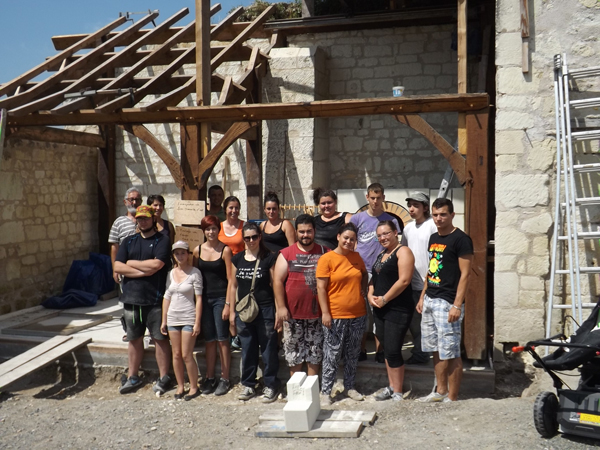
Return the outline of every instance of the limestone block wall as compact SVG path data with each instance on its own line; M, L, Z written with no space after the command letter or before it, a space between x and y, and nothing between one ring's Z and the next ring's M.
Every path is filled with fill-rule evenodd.
M522 73L521 54L520 12L518 1L498 0L496 15L497 114L496 119L496 184L495 275L494 292L495 342L498 349L508 342L522 342L543 336L546 316L545 309L549 292L551 237L553 232L556 173L555 160L556 150L553 81L553 56L558 53L566 53L571 67L600 66L600 44L597 39L597 21L599 6L597 2L581 1L567 2L534 0L531 4L532 35L530 42L531 71L526 74ZM599 178L596 173L577 178L578 196L597 196ZM575 146L576 162L598 162L598 142ZM584 230L597 230L600 223L600 212L597 205L580 209ZM582 264L597 265L599 255L598 242L589 241L579 249ZM595 301L599 290L597 276L582 276L584 301ZM597 83L586 80L575 86L581 96L600 95ZM571 301L563 295L557 295L555 301ZM586 110L583 115L597 112ZM561 317L556 311L553 317Z
M12 139L7 142L0 165L0 315L37 305L46 297L60 292L72 261L76 259L87 259L89 251L98 251L97 225L98 219L97 196L97 149Z
M456 92L456 53L450 49L452 25L396 28L297 35L287 38L291 47L320 47L325 53L325 63L328 76L328 99L390 97L394 85L405 85L405 95L420 95ZM380 182L388 188L438 187L448 164L422 136L388 116L358 116L330 119L328 143L331 172L326 187L337 188L364 188L372 182ZM457 114L427 114L426 118L453 146L456 140Z

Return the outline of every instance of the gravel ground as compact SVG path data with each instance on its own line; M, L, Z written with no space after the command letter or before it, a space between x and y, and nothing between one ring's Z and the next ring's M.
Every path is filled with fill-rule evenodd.
M248 449L299 448L329 449L335 445L349 449L380 448L426 449L583 449L597 446L597 442L574 437L558 436L549 440L541 438L535 430L532 419L533 398L469 399L447 404L422 404L410 398L402 402L376 402L371 398L359 403L341 397L329 409L376 411L378 417L374 425L364 429L360 437L355 439L270 439L253 437L259 416L264 411L284 408L284 399L265 406L258 397L245 403L237 400L239 385L223 397L203 396L188 402L174 400L172 390L160 398L154 396L149 383L133 394L119 395L117 390L120 373L110 369L96 370L92 375L88 372L79 376L62 372L59 382L48 384L49 379L56 379L56 368L49 368L15 386L12 391L0 395L0 449L56 449L60 448L91 449L127 448L170 449L221 448Z

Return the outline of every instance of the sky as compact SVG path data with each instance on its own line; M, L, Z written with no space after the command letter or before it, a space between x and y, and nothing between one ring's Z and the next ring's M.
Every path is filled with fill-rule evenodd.
M160 13L156 23L160 23L184 7L188 7L191 12L174 26L187 25L195 16L195 0L21 0L1 0L2 6L0 10L0 84L7 82L41 63L48 57L57 53L52 44L51 37L57 35L88 33L96 31L119 17L119 12L143 12L157 9ZM212 17L212 23L216 23L223 19L233 7L251 5L253 0L211 0L211 5L221 3L221 11ZM144 15L131 15L135 21Z

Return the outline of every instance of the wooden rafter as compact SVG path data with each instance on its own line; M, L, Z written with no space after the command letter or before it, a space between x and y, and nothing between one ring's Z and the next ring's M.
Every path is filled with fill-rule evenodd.
M398 115L394 116L398 121L408 126L423 135L427 140L433 144L449 163L455 173L460 184L464 185L466 181L466 162L465 158L455 151L451 144L445 139L419 115L413 114L407 114L403 115Z
M102 148L106 146L106 141L101 135L83 132L54 128L46 127L25 127L21 128L15 128L9 129L7 139L27 139L39 141L81 146Z
M112 30L122 25L126 21L125 17L121 17L96 32L84 37L53 57L9 82L0 86L0 96L7 94L21 86L25 83L41 74L45 71L55 70L58 68L77 52L91 44L100 40Z
M180 190L183 186L183 177L180 166L169 150L165 148L157 138L143 125L127 125L120 127L141 140L154 150L155 152L165 164L169 170L175 183Z
M120 40L134 33L157 17L158 13L155 12L143 18L116 36L106 41L95 49L90 51L85 57L80 59L69 65L59 72L49 77L35 86L34 88L20 94L0 100L0 108L11 109L17 105L21 106L45 93L60 81L69 77L76 72L85 68L88 63L93 64L97 58L107 50L120 45Z

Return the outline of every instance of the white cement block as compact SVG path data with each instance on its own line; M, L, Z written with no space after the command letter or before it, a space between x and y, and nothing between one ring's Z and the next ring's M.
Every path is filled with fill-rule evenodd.
M284 408L284 418L285 428L287 432L303 432L310 431L320 412L320 405L318 376L307 376L302 372L296 372L287 383L288 401Z

